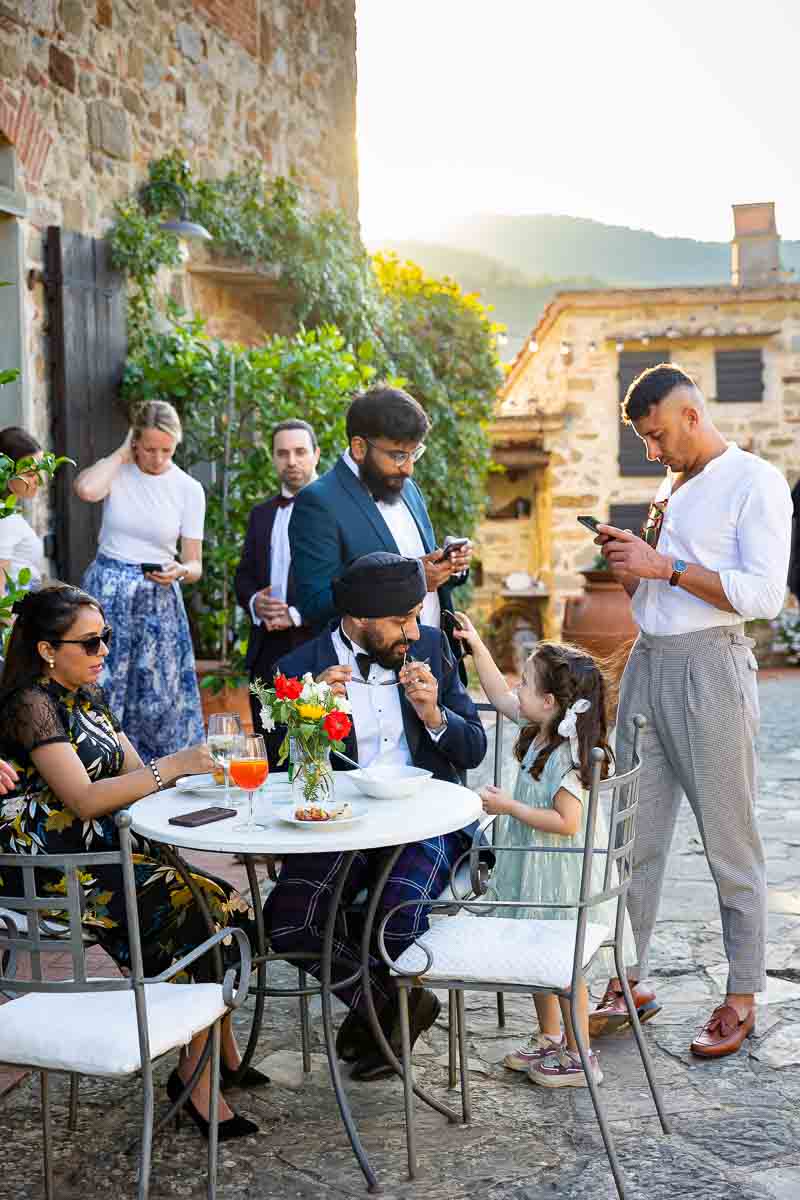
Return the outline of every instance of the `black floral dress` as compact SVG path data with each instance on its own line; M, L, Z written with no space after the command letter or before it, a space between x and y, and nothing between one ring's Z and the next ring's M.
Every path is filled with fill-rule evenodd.
M21 778L15 792L0 798L0 853L32 854L99 852L118 848L119 842L113 814L83 821L65 806L38 773L30 755L39 747L60 742L71 744L93 782L121 773L125 755L118 735L120 726L108 708L102 689L96 686L70 691L54 681L40 681L9 694L0 710L0 755L12 762ZM181 876L145 842L134 840L134 867L145 975L156 975L208 937L208 926ZM128 967L130 962L121 871L118 867L98 865L81 880L85 891L85 924L119 966ZM237 924L252 936L251 909L230 884L195 869L191 874L203 894L217 929ZM54 893L54 917L58 914L57 896L65 891L65 880L59 872L43 872L39 884L39 894ZM3 894L21 895L22 872L14 869L0 873L0 906ZM209 978L209 963L205 957L191 966L195 979Z

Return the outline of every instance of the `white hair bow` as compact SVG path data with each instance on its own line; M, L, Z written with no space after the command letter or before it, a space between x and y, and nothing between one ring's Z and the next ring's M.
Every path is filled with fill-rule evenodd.
M577 716L589 710L592 704L586 699L579 699L569 706L557 729L558 734L569 739L572 758L575 766L580 765L580 756L577 732Z

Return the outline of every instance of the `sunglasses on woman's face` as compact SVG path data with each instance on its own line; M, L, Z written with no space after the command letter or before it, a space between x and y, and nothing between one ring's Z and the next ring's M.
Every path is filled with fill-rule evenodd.
M99 635L83 639L49 639L52 645L67 644L81 645L88 656L98 655L101 643L108 647L112 636L112 627L106 625Z

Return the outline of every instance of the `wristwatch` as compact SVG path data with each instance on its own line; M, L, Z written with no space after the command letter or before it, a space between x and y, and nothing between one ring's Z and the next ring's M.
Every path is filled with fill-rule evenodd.
M675 559L672 564L673 568L672 573L669 579L669 584L672 588L679 584L682 574L686 571L688 564L681 559Z
M426 725L425 727L428 733L436 740L440 738L448 726L448 722L446 710L441 706L439 706L442 719L442 722L437 729L432 729Z

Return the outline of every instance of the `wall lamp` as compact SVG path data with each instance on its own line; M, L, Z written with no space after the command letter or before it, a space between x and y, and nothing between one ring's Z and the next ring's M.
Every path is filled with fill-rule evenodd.
M142 192L142 200L146 206L147 196L156 189L160 190L169 189L175 194L180 215L178 219L171 219L160 223L160 229L166 232L170 232L182 239L213 240L211 233L202 225L189 220L189 203L187 193L177 184L169 180L165 180L157 183L151 183L145 186Z

